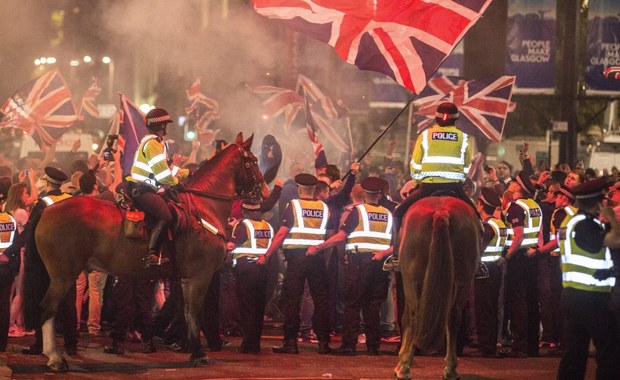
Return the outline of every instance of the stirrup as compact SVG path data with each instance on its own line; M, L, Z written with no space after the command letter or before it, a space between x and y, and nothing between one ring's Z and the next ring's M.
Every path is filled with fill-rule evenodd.
M388 271L400 272L400 267L399 263L398 258L393 256L394 255L390 255L385 261L383 265L383 271L390 272Z
M142 260L144 263L144 268L148 268L152 266L159 266L169 262L170 260L167 258L163 257L161 252L157 253L158 252L149 252L147 255L142 258Z
M485 279L490 277L489 271L487 266L484 263L480 261L478 264L477 270L475 274L475 279Z

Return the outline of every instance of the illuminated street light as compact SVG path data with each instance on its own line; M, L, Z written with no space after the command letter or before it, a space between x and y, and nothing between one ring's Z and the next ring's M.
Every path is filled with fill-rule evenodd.
M52 64L56 63L56 58L54 57L47 57L47 62L48 64Z
M71 60L70 62L70 66L74 67L79 66L80 62L79 60Z
M113 94L114 83L115 73L115 68L113 60L109 56L105 56L101 59L103 63L108 65L108 98L112 100Z
M87 55L83 57L83 61L86 63L88 63L92 62L92 57L91 57Z
M156 107L146 103L143 103L139 105L139 109L145 114L152 109Z
M34 64L37 66L39 66L41 63L40 59L38 58L34 60Z
M46 64L47 62L47 58L45 57L41 57L40 60L41 64Z
M102 61L104 64L108 64L112 61L110 57L106 56L104 56L103 58L102 56Z

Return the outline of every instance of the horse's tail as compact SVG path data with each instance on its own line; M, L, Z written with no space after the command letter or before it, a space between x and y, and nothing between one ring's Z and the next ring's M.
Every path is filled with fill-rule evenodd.
M443 208L433 215L431 243L428 255L428 262L422 288L421 298L416 312L414 334L413 340L416 347L426 348L440 344L445 335L446 322L453 296L453 263L452 248L449 231L449 213Z
M24 320L26 329L30 330L40 326L41 324L42 309L40 305L43 298L49 286L49 276L44 264L39 254L34 237L34 227L31 232L27 234L26 246L24 258L24 272L22 305L24 312Z

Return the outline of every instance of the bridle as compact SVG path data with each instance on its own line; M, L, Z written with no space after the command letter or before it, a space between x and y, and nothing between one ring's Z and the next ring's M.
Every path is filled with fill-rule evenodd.
M254 185L252 189L247 192L238 186L235 188L236 195L232 196L225 196L199 190L191 189L180 189L179 192L186 192L200 197L227 201L231 201L255 197L257 195L261 193L261 187L259 184L259 178L260 170L259 172L257 161L255 157L250 155L244 148L237 144L236 145L241 156L243 168L244 167L246 176L249 177Z

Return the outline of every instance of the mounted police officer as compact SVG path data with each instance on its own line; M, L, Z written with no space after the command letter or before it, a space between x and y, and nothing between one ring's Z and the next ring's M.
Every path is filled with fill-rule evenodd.
M264 219L260 203L250 199L245 199L242 205L243 219L235 225L228 247L231 251L233 262L233 271L236 276L237 295L239 303L240 323L243 333L243 339L239 348L239 353L259 353L266 298L267 274L265 255L272 241L274 234L272 226Z
M331 350L329 346L328 280L326 265L323 255L313 254L306 254L308 247L323 243L329 231L334 229L334 220L330 217L329 208L325 203L314 198L314 192L318 181L316 177L307 173L301 173L294 177L298 187L299 199L293 199L287 204L282 221L282 225L278 231L265 255L268 260L282 245L287 266L283 281L281 295L281 309L285 317L283 346L273 347L273 353L298 354L297 336L300 325L300 305L306 279L314 302L313 327L319 342L319 354L328 354Z
M156 220L152 228L149 242L148 251L143 259L146 267L161 264L160 236L172 220L172 216L165 201L158 193L163 192L165 186L173 186L179 184L179 178L186 177L190 172L186 169L181 169L169 163L167 148L162 138L167 134L167 124L173 122L167 111L161 108L154 108L145 115L146 126L150 134L146 135L141 141L135 155L131 173L127 180L137 184L133 187L132 194L137 207Z
M575 196L578 209L576 214L565 218L558 233L558 237L561 255L563 287L562 300L564 314L565 330L563 356L559 366L557 379L584 379L586 370L589 343L592 338L596 351L596 379L618 379L620 375L618 364L618 334L609 304L610 294L614 285L614 277L597 279L591 275L596 271L610 269L613 265L609 249L603 246L607 228L598 218L599 209L604 198L607 183L606 178L599 178L575 186L571 189Z
M355 355L360 321L360 310L363 314L365 328L367 352L371 355L378 355L381 337L380 324L381 303L387 298L389 279L389 274L382 269L384 259L391 251L390 247L392 228L392 215L390 211L379 204L385 184L384 180L377 177L368 177L360 183L364 191L365 203L357 205L348 216L340 231L323 243L308 247L308 255L314 255L318 251L338 245L346 240L346 247L348 258L348 264L345 268L345 291L343 302L345 307L344 314L343 341L341 347L331 351L337 355Z

